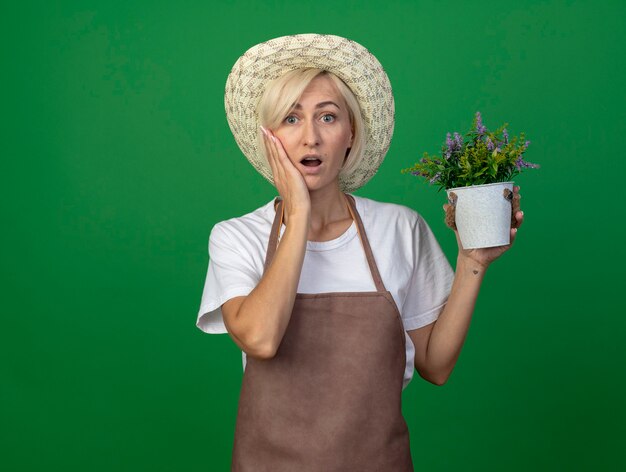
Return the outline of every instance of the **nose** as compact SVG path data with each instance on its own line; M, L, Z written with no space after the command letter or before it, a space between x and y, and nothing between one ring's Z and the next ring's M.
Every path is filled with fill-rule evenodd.
M303 138L302 136L304 146L316 146L320 144L320 134L315 122L307 121L303 127Z

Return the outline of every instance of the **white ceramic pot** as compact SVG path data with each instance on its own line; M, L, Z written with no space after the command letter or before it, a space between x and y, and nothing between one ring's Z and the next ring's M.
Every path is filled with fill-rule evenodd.
M455 193L457 197L455 217L456 224L463 248L467 249L484 248L506 245L510 243L511 212L511 201L506 199L504 193L505 189L513 190L513 181L489 184L454 188L447 190L449 199L451 191Z

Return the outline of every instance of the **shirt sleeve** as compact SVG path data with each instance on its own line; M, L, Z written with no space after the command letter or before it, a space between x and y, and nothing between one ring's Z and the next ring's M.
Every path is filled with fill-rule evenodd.
M454 277L454 273L445 255L430 228L419 215L413 235L413 271L411 276L410 287L403 306L403 320L406 331L420 328L436 321L448 298Z
M246 247L239 243L243 238L235 230L222 222L214 226L209 238L209 263L199 311L196 324L198 328L207 333L216 334L227 333L223 320L221 309L222 304L231 299L238 296L246 296L255 288L259 281L259 275L252 263L251 255L246 252Z

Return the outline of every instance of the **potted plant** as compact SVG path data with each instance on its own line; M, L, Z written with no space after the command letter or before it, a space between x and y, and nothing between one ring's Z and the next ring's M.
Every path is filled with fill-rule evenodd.
M455 222L463 248L469 249L499 246L509 244L510 240L511 214L511 203L513 196L513 178L527 168L536 168L540 166L524 160L524 155L531 141L526 141L524 133L517 137L510 138L506 128L507 122L495 131L490 131L484 126L480 112L476 112L471 130L463 138L458 132L448 133L440 155L429 155L426 151L421 160L402 172L425 178L432 184L447 191L449 202L455 206Z

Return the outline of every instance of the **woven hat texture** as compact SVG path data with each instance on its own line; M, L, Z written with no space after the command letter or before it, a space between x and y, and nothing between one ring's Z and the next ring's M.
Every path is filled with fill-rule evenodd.
M272 171L256 141L259 128L257 106L267 83L291 70L302 68L319 68L333 73L345 82L358 100L365 125L365 149L361 165L348 175L340 176L340 186L343 192L351 192L361 187L375 174L383 160L390 144L394 126L394 103L391 86L388 77L378 60L365 48L356 42L338 36L317 34L300 34L272 39L252 47L237 60L228 77L225 90L225 106L228 123L238 145L245 156L261 175L273 184Z

